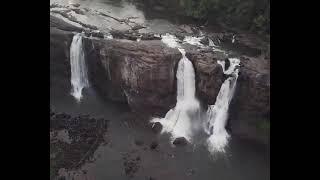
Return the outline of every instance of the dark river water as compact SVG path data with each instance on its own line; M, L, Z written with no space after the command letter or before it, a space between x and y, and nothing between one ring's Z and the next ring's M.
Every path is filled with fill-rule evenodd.
M186 180L190 179L205 180L266 180L270 179L270 169L269 171L270 158L269 147L232 136L226 153L217 155L213 158L205 146L200 143L196 145L189 145L182 147L173 147L170 143L169 138L165 135L161 135L153 133L149 123L141 117L141 119L131 112L127 105L103 100L96 94L94 89L90 88L84 90L84 96L80 104L70 95L70 89L60 89L52 84L50 95L50 105L53 110L59 112L65 112L72 115L89 114L94 117L101 117L110 120L108 131L105 136L109 139L109 143L105 145L100 145L94 154L95 160L84 164L80 169L69 173L70 179L121 180L131 179L136 180ZM83 1L51 0L50 3L57 2L63 4L80 2L82 6L106 11L110 11L117 17L123 17L134 14L137 17L136 22L142 22L148 25L146 31L150 31L160 33L174 31L177 27L166 20L160 19L146 20L143 13L130 4L122 4L118 5L109 1L93 1L87 0ZM133 177L129 178L124 172L124 157L134 159L139 159L137 164L138 168ZM108 29L109 24L96 17L78 17L97 26L102 29ZM152 151L149 146L154 141L158 141L158 148ZM143 142L143 145L135 145L137 140ZM86 173L82 173L84 169Z
M131 179L147 179L151 177L157 179L177 180L198 179L204 180L208 179L231 180L266 180L270 178L269 169L269 152L268 147L257 144L256 143L232 137L226 153L212 157L205 146L200 144L196 145L190 145L183 147L173 147L170 143L169 138L164 135L158 135L152 132L149 124L144 120L139 120L131 113L129 108L124 104L118 104L111 102L102 101L93 89L86 89L81 103L77 103L75 99L70 95L62 96L61 93L55 93L55 89L51 87L51 106L55 111L62 112L66 112L73 115L84 114L89 114L95 117L103 117L110 120L110 124L106 135L110 141L107 145L100 145L94 154L95 160L92 162L84 164L78 171L70 172L71 176L77 179L94 179L98 180L115 179L128 179L124 172L123 158L126 153L130 154L131 158L140 158L138 170ZM159 144L157 150L150 150L149 145L156 140ZM135 143L136 140L142 141L143 145L138 147ZM85 175L82 170L86 171Z

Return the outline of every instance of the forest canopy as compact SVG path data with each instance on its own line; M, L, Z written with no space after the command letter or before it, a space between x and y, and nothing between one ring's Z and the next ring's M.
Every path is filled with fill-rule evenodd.
M210 23L221 23L241 29L246 30L260 34L270 34L270 0L139 0L146 4L150 7L161 6L169 10L173 11L182 15L188 16L202 21Z

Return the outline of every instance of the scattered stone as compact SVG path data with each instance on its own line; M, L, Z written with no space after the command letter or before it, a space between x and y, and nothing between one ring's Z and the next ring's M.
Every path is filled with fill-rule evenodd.
M163 127L162 126L160 122L157 122L153 124L152 127L152 131L155 133L160 133L161 132Z
M174 145L178 146L181 145L179 146L184 146L188 144L188 141L183 137L178 137L180 138L176 138L173 142Z
M153 141L150 146L150 149L153 150L157 148L158 147L158 143L155 141Z

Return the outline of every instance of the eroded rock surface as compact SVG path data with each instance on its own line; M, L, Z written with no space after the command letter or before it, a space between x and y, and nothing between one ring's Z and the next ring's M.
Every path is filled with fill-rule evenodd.
M114 101L127 102L133 111L143 112L144 114L164 116L166 112L174 106L176 102L176 71L178 62L181 58L181 54L177 49L169 48L159 39L135 41L123 39L110 39L85 37L84 41L86 60L88 65L89 77L91 83L100 94L103 97ZM242 122L247 117L251 117L257 119L269 116L270 78L270 60L259 56L257 57L241 56L241 66L235 94L230 107L230 118ZM216 61L223 60L227 57L220 53L207 49L200 50L194 46L190 46L184 45L186 50L186 55L192 62L194 66L196 77L196 90L198 99L205 105L213 104L222 84L226 77L223 73L221 66ZM51 23L50 40L51 84L56 84L55 79L59 79L61 85L70 90L70 83L69 50L74 32L79 32L79 29L71 25L53 18ZM231 126L236 129L237 125L232 126L233 120L231 120ZM127 36L123 33L123 37Z

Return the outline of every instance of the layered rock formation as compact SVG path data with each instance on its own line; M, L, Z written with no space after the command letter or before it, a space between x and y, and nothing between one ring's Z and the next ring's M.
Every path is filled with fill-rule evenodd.
M139 42L122 39L113 39L93 38L85 37L84 42L86 59L88 66L89 76L90 82L103 98L115 101L127 102L134 111L143 112L144 114L164 116L167 111L175 105L176 101L176 71L178 62L181 58L181 54L177 49L169 48L159 40L143 40ZM238 85L230 109L231 115L231 119L237 119L237 122L241 122L248 117L252 117L256 119L269 116L270 77L269 66L270 68L269 60L257 57L247 57L243 56L241 59L241 68L238 80ZM209 104L213 104L222 84L226 77L223 74L221 66L217 62L217 60L223 60L227 57L211 50L200 50L190 45L185 47L187 53L186 55L192 62L194 66L196 75L196 88L197 96L204 106ZM52 18L50 37L50 65L51 85L63 86L68 92L70 88L70 77L69 50L73 35L73 32L79 32L81 29ZM237 126L230 126L237 129Z
M96 88L104 97L117 101L127 101L131 108L136 111L154 114L164 113L174 105L176 100L175 79L175 71L177 64L181 57L180 51L165 46L161 41L142 41L138 43L133 41L119 40L98 40L86 39L84 42L87 54L87 58L90 80Z

